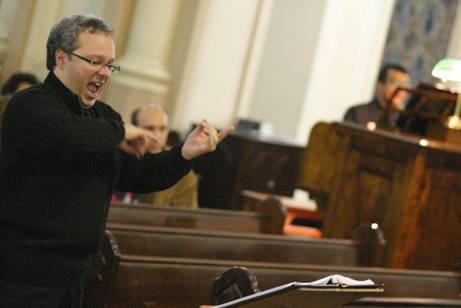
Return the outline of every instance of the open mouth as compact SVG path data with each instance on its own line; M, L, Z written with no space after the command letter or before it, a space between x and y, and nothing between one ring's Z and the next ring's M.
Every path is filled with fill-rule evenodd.
M95 82L90 82L87 87L89 92L95 97L98 93L100 89L103 85L103 83L101 82L97 82L97 81Z

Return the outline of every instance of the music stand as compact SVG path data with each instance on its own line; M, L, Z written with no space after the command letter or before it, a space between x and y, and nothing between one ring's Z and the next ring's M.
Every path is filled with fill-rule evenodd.
M424 136L428 136L438 138L437 136L431 136L434 127L444 127L448 118L453 112L455 106L457 95L448 91L438 89L431 85L425 84L420 84L416 89L404 88L398 90L407 92L410 96L405 110L401 111L397 123L397 127L403 132L407 132Z
M311 307L335 307L343 305L374 293L378 293L383 292L383 288L375 285L371 286L340 286L336 285L328 286L306 286L303 283L293 282L287 284L244 297L227 303L215 306L208 306L215 308L240 307L248 308L265 307L269 308L292 307L303 307L307 304Z

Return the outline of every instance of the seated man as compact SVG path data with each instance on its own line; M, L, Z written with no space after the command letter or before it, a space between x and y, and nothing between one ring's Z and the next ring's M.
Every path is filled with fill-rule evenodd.
M116 194L120 201L136 202L157 205L168 205L172 206L198 208L198 179L194 172L190 171L173 186L165 190L151 193L136 195L129 193L126 195ZM152 153L158 153L169 148L170 144L167 144L169 131L168 127L169 119L165 111L160 104L153 103L149 103L134 111L131 118L133 124L139 127L152 131L157 138L157 142L152 141L147 144L147 152Z
M348 109L344 117L344 121L354 122L359 124L376 126L379 121L385 121L387 125L385 126L395 127L399 114L395 111L404 109L405 102L407 97L407 93L402 91L397 92L390 102L390 100L395 91L399 87L408 87L409 85L410 77L408 71L400 65L389 64L382 67L379 73L378 79L375 90L375 95L372 101L364 104L354 106ZM380 119L384 110L388 107L387 104L390 104L388 113L384 119Z

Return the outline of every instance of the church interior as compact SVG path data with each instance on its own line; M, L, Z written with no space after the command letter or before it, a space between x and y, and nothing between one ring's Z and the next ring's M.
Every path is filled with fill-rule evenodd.
M109 209L105 235L99 251L88 259L88 275L84 288L83 307L436 307L461 307L461 244L461 204L458 194L461 189L461 90L461 3L455 0L83 0L0 0L0 85L16 72L31 72L42 82L46 76L46 42L50 27L66 15L91 14L102 17L115 31L116 62L121 68L106 87L101 98L129 122L133 111L150 101L161 104L169 116L169 128L180 141L204 118L220 130L232 125L236 128L214 151L194 160L192 169L197 176L198 207L159 205L114 199ZM343 118L349 107L377 100L379 87L394 86L379 108L379 116L361 124ZM383 67L390 64L402 66L408 79L405 83L378 79ZM295 282L311 282L336 273L353 279L357 286L350 282L315 285L289 284ZM394 109L392 100L404 92L404 103Z

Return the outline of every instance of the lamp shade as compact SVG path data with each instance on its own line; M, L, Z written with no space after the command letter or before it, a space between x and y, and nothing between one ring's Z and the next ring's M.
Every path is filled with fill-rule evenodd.
M446 58L437 62L432 71L432 75L442 80L442 81L461 82L461 60L450 58Z

